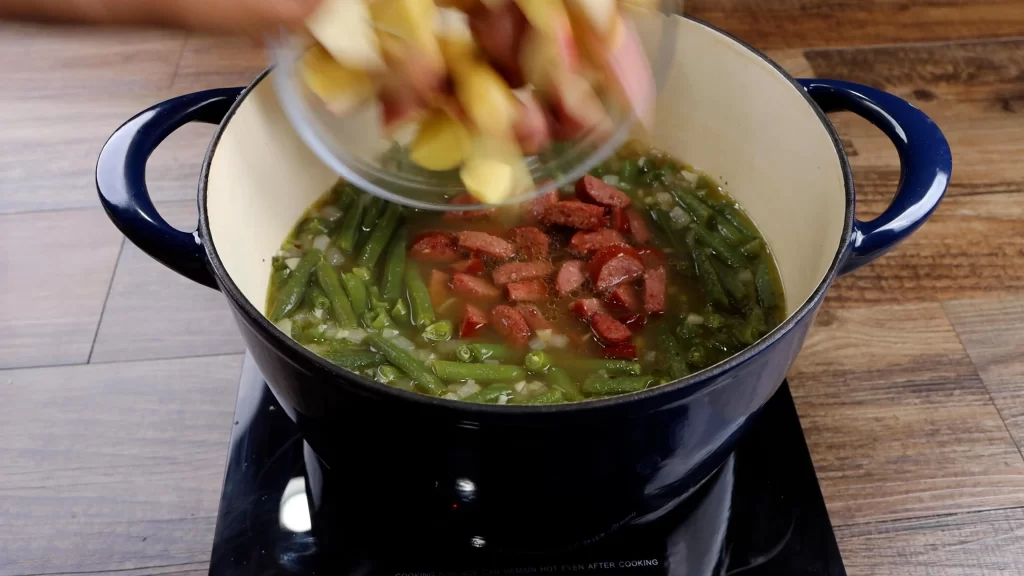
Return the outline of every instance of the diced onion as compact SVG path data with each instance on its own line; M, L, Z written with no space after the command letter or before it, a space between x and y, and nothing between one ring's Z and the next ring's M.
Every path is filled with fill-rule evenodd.
M324 313L325 312L321 309L317 309L313 311L313 315L315 316L319 319L323 319Z
M278 321L276 325L280 330L286 334L290 335L292 328L292 320L288 318L285 318Z
M525 388L527 393L531 395L535 395L541 393L547 389L544 383L536 381L531 381L526 384Z
M648 351L645 355L644 357L646 362L652 362L656 360L656 356L657 356L656 352L652 351Z
M680 171L680 176L692 185L694 185L698 182L699 178L697 174L684 170Z
M610 175L606 175L601 178L607 184L614 186L618 186L620 182L620 178L616 175L612 174Z
M696 325L700 325L704 324L704 318L699 315L691 313L687 316L686 321L687 324Z
M749 283L753 282L753 275L751 271L747 268L743 268L736 273L736 278L745 283Z
M327 338L336 339L338 334L339 330L337 326L333 324L328 324L326 329L324 332L324 337Z
M321 208L318 213L319 217L328 221L333 222L340 218L344 213L334 205L328 204Z
M674 201L672 195L666 192L659 192L654 196L659 204L666 204L666 203L670 204Z
M314 239L313 244L313 248L323 252L330 246L330 238L325 235L319 235Z
M638 166L643 167L646 165L646 157L641 157L637 162Z
M481 387L472 380L468 380L464 385L460 387L457 393L461 398L465 398L480 391Z
M393 343L407 350L415 350L416 346L413 342L403 336L399 335L390 339Z
M516 392L517 394L522 393L522 392L525 387L527 383L525 380L513 384L512 387Z
M569 343L569 339L567 336L560 334L555 334L551 337L550 344L553 346L559 348L565 348Z
M502 395L498 397L497 402L498 405L504 405L508 403L509 397L505 395Z
M458 394L451 392L449 392L442 396L442 398L452 400L460 400L461 398Z
M668 213L677 229L689 225L692 221L691 216L680 207L678 205Z
M286 265L290 270L294 271L299 263L301 259L299 258L289 258L284 261Z
M538 338L534 338L529 341L529 347L533 350L543 350L548 344L539 337Z
M483 364L496 365L500 364L500 361L499 361L495 359L486 359L482 361Z
M355 343L361 343L366 336L366 332L361 329L355 329L344 331L345 335L341 337Z
M648 196L644 198L644 203L648 205L652 205L656 203L656 199L652 196Z
M399 330L387 328L382 331L382 335L386 338L392 338L400 334Z
M462 340L453 340L455 339L444 342L440 342L435 345L434 348L436 351L442 354L448 354L453 353L460 345L467 343Z
M345 259L344 254L337 248L331 245L325 252L325 258L330 265L335 267L339 266L344 263Z

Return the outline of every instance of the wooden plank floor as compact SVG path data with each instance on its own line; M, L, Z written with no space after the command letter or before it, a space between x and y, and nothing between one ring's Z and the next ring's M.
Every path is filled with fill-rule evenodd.
M264 66L263 54L247 41L162 31L103 31L0 24L0 244L0 506L0 576L55 574L200 574L206 571L243 345L219 295L176 277L122 240L97 204L92 179L95 157L106 136L133 113L169 96L206 88L244 84ZM955 169L948 197L929 224L886 258L837 282L791 375L792 389L850 575L925 575L1024 574L1024 162L1024 0L687 0L689 11L765 50L795 75L841 78L874 85L909 99L937 120L953 146ZM152 157L147 170L154 195L173 223L184 228L194 221L197 170L213 128L189 126L176 134ZM854 165L861 218L884 210L900 178L895 150L880 133L861 120L845 114L833 116Z

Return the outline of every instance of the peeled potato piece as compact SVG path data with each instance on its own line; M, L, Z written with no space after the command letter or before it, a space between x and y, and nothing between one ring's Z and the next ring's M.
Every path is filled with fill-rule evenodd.
M467 116L476 130L487 136L502 140L511 140L513 136L513 128L518 112L517 108L518 102L509 86L495 70L486 64L477 62L468 64L455 71L455 93Z
M550 93L552 86L552 79L562 71L576 71L579 66L579 55L571 23L565 7L560 0L515 0L531 25L521 41L519 56L521 69L525 80L542 93Z
M388 67L388 71L422 96L426 98L439 89L445 79L446 72L444 60L435 31L435 24L438 17L438 9L433 0L372 0L369 4L369 10L380 41L383 55Z
M495 204L503 202L513 196L524 192L533 186L532 179L520 152L513 143L485 137L474 138L471 152L464 162L460 171L461 180L469 193L481 202L487 204Z
M336 114L343 115L374 95L375 87L369 75L363 71L345 67L336 60L322 46L314 46L304 54L299 64L300 73L307 86L324 101L327 108Z
M409 148L409 159L420 167L435 171L447 171L459 167L470 152L472 140L468 130L461 122L443 113L434 112L429 115L421 125L418 133Z
M367 71L379 71L385 68L379 44L367 6L362 0L325 0L307 20L306 25L312 35L337 61L350 68Z
M613 25L615 20L618 16L618 7L615 0L566 0L566 7L574 17L583 21L600 36L608 33Z

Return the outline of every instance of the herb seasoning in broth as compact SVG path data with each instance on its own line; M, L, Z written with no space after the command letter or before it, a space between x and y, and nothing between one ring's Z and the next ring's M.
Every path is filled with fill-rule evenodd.
M369 196L341 182L308 211L274 259L266 314L277 326L306 347L339 366L396 387L455 400L503 404L547 404L578 401L630 393L675 380L722 361L751 345L785 319L785 305L778 272L768 246L752 222L720 186L655 150L632 143L569 189L518 206L439 214L406 209ZM456 197L451 202L474 203L469 197Z

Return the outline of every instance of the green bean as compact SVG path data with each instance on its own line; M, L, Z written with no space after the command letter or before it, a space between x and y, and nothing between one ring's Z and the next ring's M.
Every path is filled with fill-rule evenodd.
M734 271L723 265L719 264L717 260L713 260L712 264L715 269L721 284L723 285L732 301L739 305L743 304L748 298L747 288Z
M558 389L549 389L548 391L533 397L525 400L522 404L531 405L545 405L561 403L564 399L562 391Z
M636 160L630 159L624 161L619 173L620 183L634 185L636 182L638 171L638 165Z
M679 204L691 215L698 224L702 226L706 224L712 216L713 212L711 208L699 198L696 194L689 190L677 188L673 188L669 191L676 199Z
M747 322L743 322L732 327L732 334L742 343L746 345L752 345L759 337L755 328L753 325Z
M406 265L406 244L407 236L405 228L401 228L395 234L392 239L385 262L383 277L383 296L391 303L401 299L404 285L403 278Z
M506 385L502 384L493 384L463 399L468 402L493 404L498 402L499 398L503 396L507 397L511 397L514 393L512 389Z
M316 271L318 283L325 293L330 303L332 314L339 326L343 328L354 328L358 326L358 320L351 303L341 284L337 273L332 266L323 260L317 266Z
M308 307L314 311L321 311L325 313L330 311L331 305L325 293L318 285L314 283L307 290L304 300L308 303ZM319 268L319 263L317 268Z
M551 358L547 353L541 350L537 350L527 354L524 361L524 367L529 371L535 373L541 373L545 372L550 368L552 363Z
M748 219L745 215L735 204L726 201L716 202L711 204L713 209L718 213L723 216L750 238L755 238L759 237L759 233L755 227L749 223Z
M370 345L385 356L389 362L399 368L413 380L421 391L436 396L442 396L447 390L440 380L427 366L408 351L379 334L370 333L366 338Z
M280 290L284 283L291 274L291 270L286 267L274 270L271 276L271 280L270 285L272 294L276 294Z
M761 253L763 244L762 240L756 238L748 243L747 243L740 247L740 251L746 256L751 258L759 256Z
M399 369L389 364L385 364L378 367L376 380L383 383L389 383L400 377L401 373Z
M311 277L315 268L323 259L323 253L316 249L312 249L304 255L277 294L273 305L271 309L270 320L276 322L294 310L301 302L310 283Z
M508 361L518 356L518 353L507 347L499 344L494 344L482 343L480 344L472 344L468 345L472 351L477 362L481 362L487 360Z
M581 401L583 398L578 386L565 371L557 367L550 368L546 375L546 380L549 387L559 390L565 400L572 402Z
M369 299L367 289L364 280L354 273L342 274L341 278L355 313L360 313L367 309L369 305Z
M681 345L674 334L670 323L665 322L659 331L657 337L657 341L660 361L665 368L672 379L679 379L689 375L690 371L686 364Z
M611 376L638 376L642 374L642 368L639 362L635 362L626 360L577 360L573 360L573 364L589 372L602 371Z
M425 340L433 342L443 342L447 341L451 338L454 331L454 326L452 322L448 320L444 320L430 325L423 331L422 336Z
M357 266L352 268L352 272L362 279L362 280L368 284L372 282L373 272L369 268ZM370 287L375 289L375 287L371 286Z
M363 325L368 329L380 331L386 328L392 328L396 326L394 322L385 310L371 309L364 312L362 316Z
M594 377L587 378L584 382L582 388L583 393L588 395L621 394L642 391L656 380L650 376L634 376L632 377L620 377L616 378Z
M754 271L755 285L759 301L762 307L767 308L773 308L777 305L777 301L774 284L771 276L767 261L764 259L760 259L757 264Z
M328 234L330 231L330 225L322 219L317 217L313 217L304 221L300 228L300 233L308 233L315 236Z
M429 292L418 270L414 267L406 267L405 280L407 293L410 304L411 315L414 321L414 325L420 328L425 328L436 321L436 316L431 301Z
M358 241L358 245L362 246L366 243L372 231L376 227L381 216L389 203L384 200L377 197L371 197L366 209L363 214Z
M336 239L336 246L344 252L351 253L354 251L358 237L361 215L367 202L369 201L367 196L360 196L358 200L351 205L342 222L339 234Z
M695 246L692 252L696 267L696 271L705 293L709 300L715 304L724 307L728 307L730 302L723 288L708 256L703 249Z
M361 251L358 261L358 265L373 269L388 243L398 224L401 214L401 208L396 204L388 204L387 208L379 222L375 223L374 227Z
M740 246L750 242L753 238L746 234L743 230L733 224L727 218L719 217L715 219L715 226L728 243L734 246Z
M345 212L361 196L361 192L357 189L340 179L333 189L335 196L335 206Z
M481 383L514 382L525 378L526 372L522 366L495 364L480 364L445 361L433 361L433 370L442 381L453 381L474 380Z
M687 362L700 370L708 365L708 353L702 345L698 344L691 348L687 356Z
M754 307L747 319L747 323L751 325L754 329L761 333L764 333L768 331L768 327L763 309L759 307Z
M351 351L345 352L331 351L317 352L331 362L341 367L351 371L355 371L378 366L385 361L385 357L377 353L366 351Z
M404 324L411 324L410 314L407 303L403 300L399 299L391 310L391 315L393 319Z
M455 356L458 361L468 363L474 362L476 361L474 353L471 348L467 345L460 345L455 351Z
M704 313L704 324L711 328L717 328L723 326L725 323L725 318L720 314L719 314L709 307L709 309Z
M722 236L709 231L702 227L697 227L694 231L696 241L707 247L723 262L732 268L737 268L745 265L746 261L744 255L735 248L730 245Z
M651 208L649 212L654 222L662 231L667 238L669 242L679 255L685 254L687 250L683 243L671 226L671 218L667 213L659 209Z

